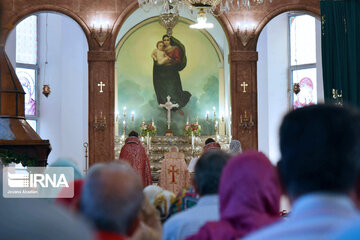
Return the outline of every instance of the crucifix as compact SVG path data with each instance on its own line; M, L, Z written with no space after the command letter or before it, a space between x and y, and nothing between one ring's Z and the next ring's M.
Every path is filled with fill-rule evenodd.
M171 136L173 135L171 129L170 131L171 117L171 109L175 108L176 106L178 109L179 105L178 104L174 104L170 101L171 97L169 96L167 96L167 102L164 104L160 104L159 106L166 109L168 112L167 117L168 129L166 135L167 136Z
M246 87L249 85L245 82L244 82L239 86L243 87L243 93L246 93Z
M171 165L169 166L173 169L168 169L168 172L169 174L172 173L172 180L171 184L176 184L175 177L175 173L178 174L179 174L179 169L176 169L175 171L175 165Z
M98 92L102 93L103 92L103 88L105 85L102 81L97 85L100 87L100 91Z

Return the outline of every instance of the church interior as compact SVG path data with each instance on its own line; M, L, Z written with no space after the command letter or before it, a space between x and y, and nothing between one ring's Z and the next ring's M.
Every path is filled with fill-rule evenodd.
M152 204L158 202L162 220L181 193L182 189L193 184L196 192L196 169L209 148L235 154L256 151L263 153L272 166L279 167L279 162L284 157L280 130L285 116L292 112L325 103L356 108L360 106L360 88L357 80L360 74L357 64L359 56L358 39L360 35L360 2L353 0L158 0L106 0L100 1L78 0L57 1L41 0L1 0L0 8L0 159L5 167L11 166L23 172L28 167L50 167L65 159L85 178L92 167L102 163L111 164L118 160L127 160L140 175L144 186L152 187L147 196ZM285 216L291 209L292 199L283 194L278 203ZM162 236L128 238L133 239L186 239L167 237L164 224ZM170 191L157 200L154 194L160 187ZM292 136L289 142L301 141L301 136ZM300 142L298 152L306 145ZM198 236L189 239L211 239ZM112 239L104 236L95 239ZM223 168L220 162L216 169ZM232 152L234 146L239 150ZM87 186L85 181L83 195ZM130 144L133 148L125 149Z

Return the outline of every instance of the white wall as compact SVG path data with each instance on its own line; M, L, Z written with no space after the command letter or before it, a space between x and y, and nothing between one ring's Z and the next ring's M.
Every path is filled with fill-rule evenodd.
M49 139L52 146L52 151L49 156L48 161L49 165L58 158L69 158L76 162L82 170L84 167L84 152L83 143L88 141L88 68L87 57L88 47L85 35L79 25L72 19L63 15L48 13L48 64L46 68L46 75L44 79L44 70L46 50L45 33L46 17L46 13L40 15L40 57L40 88L44 84L49 84L51 88L51 93L48 98L40 93L40 110L39 135L44 139Z
M88 67L87 58L88 46L86 38L81 28L75 21L68 17L60 14L48 13L48 64L46 68L46 75L44 79L44 70L46 50L45 32L46 22L46 12L39 14L39 74L38 78L39 86L38 93L40 106L39 107L38 133L42 139L49 139L52 149L48 159L49 164L59 158L70 158L77 164L80 169L84 169L84 150L83 143L88 141ZM15 68L16 35L13 30L7 40L6 47L6 51L11 60ZM47 98L41 94L43 84L49 84L51 88L51 93Z
M280 159L279 142L278 132L283 116L290 110L289 77L289 44L288 33L289 29L288 22L288 13L283 13L270 21L261 32L258 42L257 49L259 56L257 68L258 98L258 131L259 137L258 146L259 150L264 152L274 164ZM317 53L318 83L318 96L319 102L322 102L323 96L323 87L321 61L321 40L320 21L316 20Z

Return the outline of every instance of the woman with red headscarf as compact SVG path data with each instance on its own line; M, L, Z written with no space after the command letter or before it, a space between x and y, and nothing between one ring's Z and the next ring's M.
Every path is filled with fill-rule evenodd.
M278 176L275 168L264 154L256 151L248 151L233 158L225 167L222 173L219 189L220 209L220 220L216 222L209 222L202 227L197 234L191 236L186 240L233 240L244 237L248 234L261 228L275 221L280 217L279 210L281 191Z

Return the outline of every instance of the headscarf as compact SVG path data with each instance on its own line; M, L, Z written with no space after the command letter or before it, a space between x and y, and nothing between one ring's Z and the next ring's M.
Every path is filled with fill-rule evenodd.
M78 179L74 181L69 183L69 188L62 188L58 194L58 196L55 201L55 203L71 209L76 210L76 209L81 197L82 187L83 187L84 179ZM71 198L63 198L64 194L65 196L67 192L72 190L72 188L74 192L74 196Z
M60 158L58 159L49 165L49 167L69 167L73 168L74 172L74 180L80 179L83 177L81 173L81 172L77 166L72 160L64 158ZM51 194L53 196L57 196L60 190L59 188L48 188L40 187L39 190L40 191L44 194L45 193L49 195ZM55 202L55 198L47 198L43 200L53 203ZM44 171L44 173L48 173L51 172L52 174L52 170L49 170L47 167ZM67 179L71 179L69 175L65 173L65 178Z
M176 197L174 202L172 204L169 211L170 216L176 213L178 213L192 207L196 205L200 197L199 196L195 191L193 187L185 187Z
M279 209L281 192L277 173L275 168L264 154L256 151L248 151L233 158L225 167L223 171L219 187L220 209L220 220L216 222L210 222L204 225L197 234L186 239L188 240L234 240L242 237L271 223L279 218Z
M81 172L78 167L72 160L64 158L60 158L58 159L49 165L51 167L72 167L74 170L74 180L76 180L82 178L83 178L83 176Z
M230 153L233 157L234 156L242 152L242 149L241 144L239 140L232 140L229 147L230 147Z

